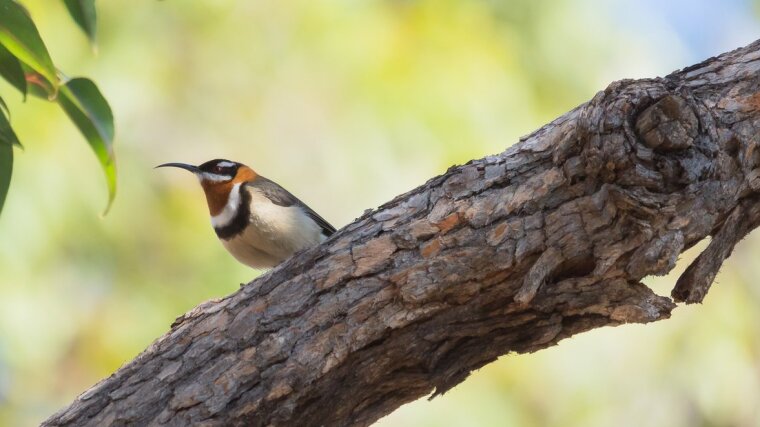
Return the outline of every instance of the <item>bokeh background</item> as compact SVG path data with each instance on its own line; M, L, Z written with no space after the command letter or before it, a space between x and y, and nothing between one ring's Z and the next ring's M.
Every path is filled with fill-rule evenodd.
M55 105L30 98L25 104L9 86L0 83L0 92L11 105L13 125L27 149L18 153L11 190L0 220L0 426L33 426L138 353L168 329L173 319L204 300L229 294L258 274L236 263L218 243L208 221L205 202L194 178L178 170L152 170L153 165L169 161L200 162L220 156L242 161L294 192L338 227L455 164L499 152L551 119L587 100L614 79L659 76L760 38L759 10L752 1L454 0L312 0L100 1L97 56L57 0L22 0L34 17L57 65L71 75L92 76L110 101L116 117L119 190L113 209L103 218L107 190L96 160L74 127ZM760 237L757 232L744 241L725 267L702 307L679 307L671 320L645 326L635 325L591 331L533 355L509 355L482 369L443 397L411 403L380 421L380 426L760 426ZM674 276L649 281L659 293L668 294ZM696 254L699 248L683 256L678 271Z

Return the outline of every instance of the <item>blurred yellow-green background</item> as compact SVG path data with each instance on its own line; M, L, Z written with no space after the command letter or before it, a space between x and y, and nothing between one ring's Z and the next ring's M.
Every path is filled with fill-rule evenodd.
M0 426L34 425L131 358L168 329L173 319L204 300L229 294L256 275L226 254L210 227L202 194L194 178L180 171L151 169L167 161L200 162L219 156L242 161L291 190L338 227L454 164L502 151L523 135L588 99L614 79L658 76L760 38L760 15L752 1L453 0L311 0L99 1L99 54L93 52L58 0L22 0L34 17L57 65L71 75L93 77L112 105L117 125L118 194L110 214L100 217L107 200L105 182L89 147L56 105L32 99L23 104L11 87L0 83L0 93L10 104L13 124L27 150L17 153L12 185L0 222ZM755 234L741 244L701 307L679 307L671 320L645 326L636 325L593 331L532 355L509 355L483 369L443 397L408 404L379 422L390 426L760 426L760 237ZM650 281L658 292L668 294L673 276ZM697 253L693 250L682 258L679 268Z

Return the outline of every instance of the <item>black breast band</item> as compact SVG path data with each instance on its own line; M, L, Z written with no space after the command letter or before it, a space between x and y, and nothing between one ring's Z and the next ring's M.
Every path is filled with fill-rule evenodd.
M250 219L250 207L251 197L249 191L241 185L239 189L241 198L241 201L236 214L228 224L220 227L214 227L217 236L221 239L228 240L240 234L249 225Z

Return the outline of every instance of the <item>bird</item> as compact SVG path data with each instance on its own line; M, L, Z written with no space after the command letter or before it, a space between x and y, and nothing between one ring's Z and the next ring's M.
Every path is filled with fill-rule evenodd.
M206 197L212 225L218 238L229 253L241 263L255 269L265 269L274 267L297 252L321 243L337 231L329 222L280 185L260 175L244 164L224 159L214 159L196 166L184 163L165 163L155 167L175 167L192 172L199 180Z

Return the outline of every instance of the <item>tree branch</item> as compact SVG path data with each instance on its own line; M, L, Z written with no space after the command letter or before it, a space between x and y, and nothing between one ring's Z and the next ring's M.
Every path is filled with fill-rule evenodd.
M464 380L470 372L509 352L533 352L553 345L562 339L593 328L668 318L675 305L669 298L657 295L639 281L647 275L663 275L673 268L680 253L710 235L711 243L680 278L672 294L676 301L701 302L720 267L737 241L758 225L760 177L760 41L660 79L617 81L586 103L525 138L507 151L456 167L354 221L321 246L305 251L221 300L206 302L177 320L170 331L133 360L46 421L43 425L367 425L401 405L432 392L439 395Z

